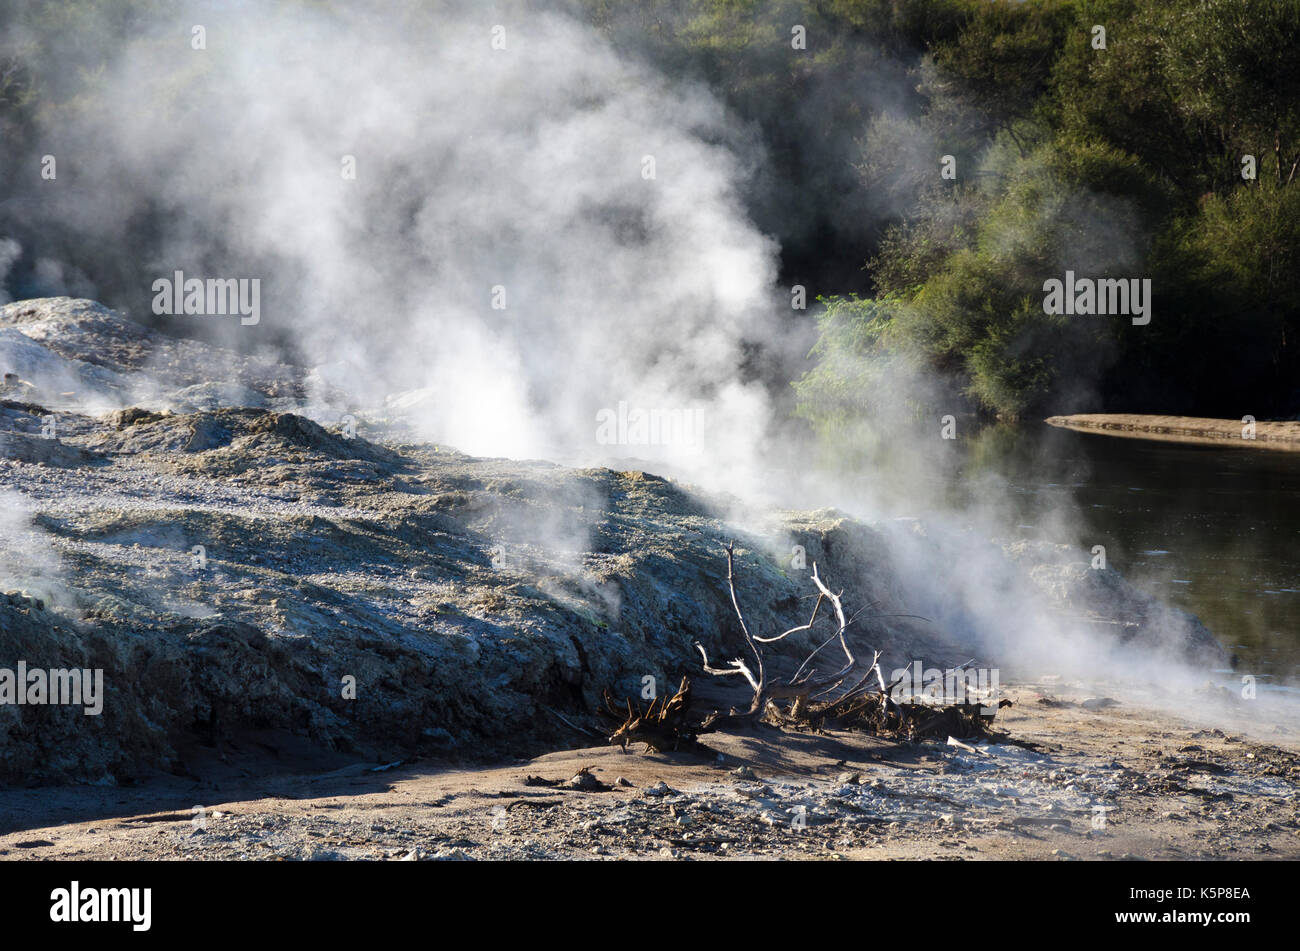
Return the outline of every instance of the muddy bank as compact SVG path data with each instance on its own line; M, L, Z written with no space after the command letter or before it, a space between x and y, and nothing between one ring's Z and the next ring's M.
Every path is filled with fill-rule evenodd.
M1103 433L1109 435L1197 444L1227 445L1254 448L1300 451L1300 421L1255 421L1253 439L1247 435L1246 424L1241 420L1133 414L1077 414L1050 417L1045 420L1050 425L1083 431Z
M697 753L650 754L599 747L576 749L474 770L410 762L381 767L359 762L291 775L263 775L266 761L247 749L222 778L204 782L170 779L122 789L0 790L0 859L445 860L585 859L716 860L733 858L1122 860L1129 859L1300 859L1300 760L1296 734L1280 731L1272 744L1186 723L1058 681L1009 687L1014 704L998 713L1005 739L968 750L937 742L896 743L847 732L793 733L770 730L709 734Z

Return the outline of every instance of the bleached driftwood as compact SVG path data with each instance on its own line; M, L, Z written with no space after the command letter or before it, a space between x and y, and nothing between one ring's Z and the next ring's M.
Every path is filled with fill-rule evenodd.
M817 564L813 563L812 580L819 593L809 621L771 637L759 637L752 634L744 617L736 589L734 546L734 540L726 545L728 573L727 578L732 602L745 640L753 659L753 666L743 658L732 659L723 666L712 665L702 644L694 644L702 657L705 672L717 676L741 675L753 689L753 697L746 711L732 710L729 716L740 720L758 718L769 712L780 714L779 709L768 711L774 700L793 699L795 712L806 709L811 701L833 696L839 704L847 698L868 692L867 682L874 672L878 686L875 693L887 703L891 685L886 684L879 666L880 651L874 651L869 665L859 662L848 642L846 631L854 619L846 618L842 602L842 592L834 593L820 577ZM832 634L811 651L791 678L784 683L769 683L760 645L778 642L794 634L812 630L825 603L831 604L836 626ZM821 651L836 641L844 659L830 673L821 673L812 664Z

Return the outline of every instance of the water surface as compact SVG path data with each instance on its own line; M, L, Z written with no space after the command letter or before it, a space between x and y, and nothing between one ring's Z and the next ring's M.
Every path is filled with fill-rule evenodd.
M1077 432L1039 424L991 427L971 439L960 464L949 467L943 476L954 499L976 493L990 482L1004 485L1012 514L1024 534L1060 535L1063 524L1050 513L1073 510L1074 517L1064 521L1064 528L1082 548L1104 545L1108 563L1137 585L1197 615L1239 659L1239 671L1263 674L1272 681L1300 679L1300 453L1173 443Z

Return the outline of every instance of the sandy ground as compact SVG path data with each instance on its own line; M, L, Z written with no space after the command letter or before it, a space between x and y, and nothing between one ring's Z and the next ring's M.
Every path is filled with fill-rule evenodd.
M1111 435L1187 443L1227 445L1255 448L1300 451L1300 421L1260 421L1255 423L1254 439L1243 438L1244 423L1239 419L1220 419L1193 417L1132 414L1076 414L1050 417L1045 421L1050 425L1078 430L1102 432Z
M197 779L168 777L129 788L84 786L0 791L0 859L244 859L248 860L607 859L695 860L753 857L831 859L1300 859L1300 736L1283 729L1274 745L1190 724L1055 682L1006 688L1015 705L1000 711L997 725L1010 739L973 752L937 742L911 744L846 733L797 734L768 730L702 736L703 749L692 753L646 754L602 746L551 753L531 760L470 769L423 762L381 766L316 762L291 772L249 749L230 749ZM589 777L565 786L586 766Z

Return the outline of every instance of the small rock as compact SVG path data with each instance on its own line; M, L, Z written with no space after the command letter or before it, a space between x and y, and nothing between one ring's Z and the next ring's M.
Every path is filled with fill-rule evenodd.
M592 773L587 768L583 768L580 772L569 779L565 784L567 787L577 789L588 791L600 790L609 788Z
M755 777L754 771L747 765L743 765L732 771L732 775L733 775L741 779L754 779Z
M1117 705L1117 702L1110 698L1104 697L1099 698L1087 698L1082 701L1080 705L1085 709L1091 711L1096 711Z
M624 777L620 776L615 781L615 785L621 787L631 787L635 785Z

